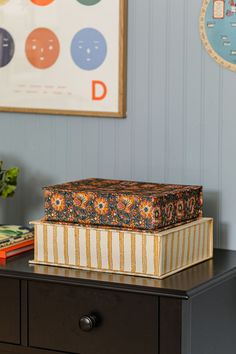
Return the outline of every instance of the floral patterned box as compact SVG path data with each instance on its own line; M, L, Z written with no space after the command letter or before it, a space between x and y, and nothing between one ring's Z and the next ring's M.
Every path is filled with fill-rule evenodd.
M147 183L115 180L95 179L87 179L68 183L46 187L44 188L45 206L45 220L50 221L70 222L85 225L94 225L107 226L145 230L159 230L193 220L202 216L202 186L190 186Z
M212 258L213 254L213 220L210 218L201 218L196 221L160 232L126 231L96 227L82 227L74 224L39 221L33 223L35 227L35 244L34 259L31 263L50 265L112 273L125 274L161 279L200 262Z

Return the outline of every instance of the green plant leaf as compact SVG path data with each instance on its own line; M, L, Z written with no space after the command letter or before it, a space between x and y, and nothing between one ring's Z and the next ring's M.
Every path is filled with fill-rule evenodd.
M5 180L7 184L16 185L17 183L17 177L19 173L19 168L15 167L11 168L6 171L5 177Z
M9 197L13 196L16 189L17 183L17 179L19 172L19 168L15 167L13 167L7 170L2 169L3 163L4 162L0 161L0 197L6 198Z
M2 191L2 197L5 198L13 196L16 189L16 186L14 185L5 185Z

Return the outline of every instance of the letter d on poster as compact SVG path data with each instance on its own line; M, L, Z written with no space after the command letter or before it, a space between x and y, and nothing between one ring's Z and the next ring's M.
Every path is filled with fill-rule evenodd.
M107 87L105 83L101 81L92 81L92 100L96 101L100 101L105 99L107 95Z

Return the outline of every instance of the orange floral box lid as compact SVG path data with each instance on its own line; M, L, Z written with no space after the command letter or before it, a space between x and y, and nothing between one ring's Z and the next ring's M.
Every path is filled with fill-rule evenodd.
M108 226L146 230L158 230L195 219L202 216L202 187L198 186L148 183L130 181L99 179L86 179L52 186L44 187L45 209L45 220L52 221L76 223L83 225L89 225Z

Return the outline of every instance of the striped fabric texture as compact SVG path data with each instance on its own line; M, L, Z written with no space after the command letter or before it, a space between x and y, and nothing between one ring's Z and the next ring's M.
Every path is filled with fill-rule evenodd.
M199 220L174 228L157 233L149 233L112 230L101 229L89 227L80 227L76 225L64 225L46 222L33 222L35 229L35 253L33 263L34 263L84 269L123 274L137 275L161 279L183 269L213 257L213 220L209 218L201 218Z

